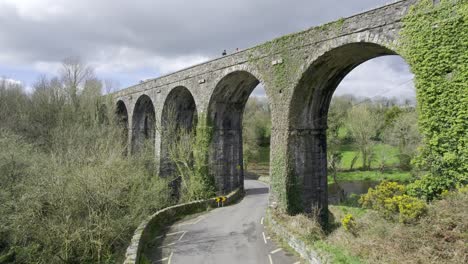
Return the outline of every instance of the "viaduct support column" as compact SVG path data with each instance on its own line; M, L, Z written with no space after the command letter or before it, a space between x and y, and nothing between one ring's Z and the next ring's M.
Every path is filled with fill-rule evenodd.
M292 155L293 171L293 188L299 193L298 197L292 197L300 204L302 208L296 208L301 211L308 212L319 210L321 218L324 222L327 220L328 212L327 171L326 133L326 128L315 128L311 129L298 129L291 131L291 141L290 150Z

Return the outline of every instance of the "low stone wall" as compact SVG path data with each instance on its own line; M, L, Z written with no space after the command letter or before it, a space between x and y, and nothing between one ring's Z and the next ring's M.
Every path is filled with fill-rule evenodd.
M297 237L290 232L284 227L275 220L272 216L270 210L267 210L266 217L268 224L272 231L284 241L299 254L303 258L309 263L316 264L320 264L324 263L320 258L318 253L305 244L302 240Z
M129 246L126 251L124 264L136 264L140 262L141 254L146 244L157 231L161 229L161 228L174 222L176 217L201 212L211 207L217 207L214 197L213 199L202 200L181 204L165 208L155 213L143 221L135 231ZM244 191L239 188L228 195L224 205L228 205L234 203L244 195Z

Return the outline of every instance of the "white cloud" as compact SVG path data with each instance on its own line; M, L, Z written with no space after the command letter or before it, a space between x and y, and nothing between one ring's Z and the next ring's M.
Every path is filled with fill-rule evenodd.
M139 71L145 72L150 71L151 76L145 76L144 79L155 78L157 75L166 74L209 60L209 57L195 54L191 55L186 55L171 57L155 55L142 50L129 47L115 47L102 52L95 59L89 62L95 67L97 75L108 75L118 73L138 72Z
M22 85L22 82L21 81L9 78L0 77L0 82L6 82L7 84L18 85Z
M414 77L405 61L400 56L384 56L366 62L357 67L347 75L338 87L335 93L337 95L350 94L359 97L367 97L371 98L376 97L385 97L389 98L394 97L415 100L416 94L413 81Z
M385 4L388 0L369 0L351 1L329 0L293 0L289 1L277 0L239 0L232 2L212 0L195 1L177 0L141 0L137 2L122 0L0 0L0 69L13 69L7 72L8 76L23 79L27 71L41 74L56 74L64 57L79 56L94 66L99 77L115 79L126 85L179 70L207 60L220 54L223 49L246 48L282 35L298 31ZM395 68L392 76L386 77L372 67L363 66L363 70L355 70L343 84L354 93L365 93L371 90L380 90L399 80L397 75L402 71ZM392 63L383 62L376 66L386 72L386 67L393 67ZM23 69L22 77L15 76L14 69ZM377 87L372 78L381 78ZM33 76L26 81L31 83L37 76ZM256 95L262 96L265 92L255 91ZM401 91L395 88L391 91Z
M62 66L61 62L52 62L42 61L38 61L33 64L33 67L38 73L43 74L52 74L57 73Z
M33 87L25 85L24 84L22 81L9 78L1 77L0 78L0 83L5 82L7 85L7 87L11 85L14 86L22 88L26 93L32 93L33 91Z
M61 0L1 0L0 7L7 6L16 9L18 15L23 18L27 20L38 21L44 21L53 17L59 16L63 16L67 14L67 1Z

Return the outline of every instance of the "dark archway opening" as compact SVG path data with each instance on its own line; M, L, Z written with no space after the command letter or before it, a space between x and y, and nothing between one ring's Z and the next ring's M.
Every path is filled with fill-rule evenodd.
M242 128L243 154L244 175L245 179L252 179L270 183L270 152L271 130L271 113L269 105L263 85L259 84L252 92L247 102L243 113ZM252 190L246 190L246 195L258 193ZM268 188L260 188L264 191L268 192Z
M374 58L386 55L397 55L394 51L380 45L369 43L352 43L334 49L319 57L306 71L295 90L291 104L290 121L290 133L289 150L292 167L293 185L288 192L291 204L295 206L291 209L292 213L304 211L310 212L319 208L322 220L327 221L328 215L327 144L327 120L331 99L336 89L347 74L360 64Z
M160 157L161 161L160 168L160 175L164 177L172 177L176 178L181 177L181 169L177 170L176 163L184 164L190 166L193 160L192 149L193 133L197 123L197 111L195 102L193 97L189 90L185 87L180 86L173 89L166 98L162 113L161 128L161 151Z
M243 116L245 107L250 95L260 82L255 76L245 71L237 71L227 75L217 84L210 101L208 112L208 117L213 129L210 156L210 172L215 179L216 187L219 192L225 194L237 188L244 188L244 163L243 140Z
M120 100L119 100L116 105L115 113L116 121L117 126L121 129L122 139L122 143L125 147L125 150L127 150L128 140L128 112L124 102Z
M145 151L145 153L150 153L154 155L155 126L155 111L153 103L149 96L145 95L141 95L138 99L135 106L133 114L132 135L132 154L136 154Z

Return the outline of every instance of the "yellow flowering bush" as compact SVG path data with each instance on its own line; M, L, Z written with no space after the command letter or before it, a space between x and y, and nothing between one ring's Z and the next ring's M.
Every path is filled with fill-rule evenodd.
M346 214L342 220L341 221L342 225L345 230L354 234L356 230L356 222L352 214Z
M405 194L405 186L395 182L382 181L382 183L375 187L375 189L371 188L369 189L368 193L362 196L359 201L363 207L376 210L388 219L397 219L402 223L411 223L416 221L427 212L427 207L425 202L417 198Z
M395 196L401 195L405 193L405 186L395 182L386 181L382 181L381 183L374 188L370 188L367 194L361 196L359 202L363 207L376 210L378 211L382 211L386 209L386 200Z
M394 214L398 213L399 222L404 223L412 223L416 221L427 212L427 207L425 202L417 198L409 196L405 194L404 195L400 195L389 198L385 200L385 207L386 209L384 213L389 217L392 213Z
M457 188L457 191L460 193L468 193L468 185L463 185L465 186L461 186Z

